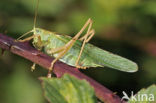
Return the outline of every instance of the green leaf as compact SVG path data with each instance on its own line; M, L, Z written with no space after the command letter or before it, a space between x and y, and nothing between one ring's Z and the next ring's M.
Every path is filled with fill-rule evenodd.
M94 93L94 89L90 86L88 82L85 81L87 80L80 80L72 76L66 74L61 78L47 78L43 77L39 79L42 81L42 84L45 96L50 103L96 103L95 95Z
M130 99L128 103L156 103L156 85L153 85L151 86L146 89L141 89L135 96L136 99L133 98L132 100L132 96Z

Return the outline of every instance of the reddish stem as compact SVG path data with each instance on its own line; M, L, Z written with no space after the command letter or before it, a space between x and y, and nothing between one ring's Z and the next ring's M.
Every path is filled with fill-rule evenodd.
M34 48L27 42L23 43L19 42L14 42L16 41L12 38L2 34L0 34L0 48L7 50L8 50L13 53L23 57L31 61L36 63L45 68L48 69L50 65L53 58L48 56L47 55L42 53L43 52L38 51ZM54 68L54 73L55 73L57 77L61 77L64 73L67 73L72 75L80 79L84 79L88 81L95 90L96 96L102 101L106 103L121 103L121 100L120 98L111 91L94 80L87 76L82 73L77 69L68 65L58 61L58 62L55 63ZM124 103L124 101L122 102L123 103Z

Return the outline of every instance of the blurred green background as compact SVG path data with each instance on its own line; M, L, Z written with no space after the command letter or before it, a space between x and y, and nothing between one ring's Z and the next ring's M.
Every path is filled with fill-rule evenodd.
M122 96L122 91L125 91L130 94L131 91L137 92L139 90L152 84L156 83L156 0L40 0L38 13L37 20L37 27L39 27L56 32L60 34L64 34L74 36L81 28L88 18L91 18L93 21L93 27L96 32L94 38L89 42L101 48L119 55L123 56L136 62L139 66L139 71L135 73L127 73L108 68L91 68L86 70L82 70L85 74L93 78L97 81L104 85L108 88L115 92L120 96ZM38 77L42 76L46 76L47 71L41 67L37 66L36 70L32 73L30 70L32 62L11 53L7 51L4 55L0 57L0 103L47 103L43 96L42 91ZM36 1L32 0L0 0L0 33L4 33L14 38L18 37L24 33L32 29L33 25L34 14L36 3Z

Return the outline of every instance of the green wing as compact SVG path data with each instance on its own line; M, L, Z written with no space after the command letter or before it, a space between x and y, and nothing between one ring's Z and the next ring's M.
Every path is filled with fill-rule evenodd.
M138 68L137 64L132 61L117 55L113 54L109 52L99 48L88 43L87 45L86 43L85 49L88 50L89 50L88 55L92 57L96 63L102 66L106 66L112 68L122 71L129 72L134 72L138 70Z

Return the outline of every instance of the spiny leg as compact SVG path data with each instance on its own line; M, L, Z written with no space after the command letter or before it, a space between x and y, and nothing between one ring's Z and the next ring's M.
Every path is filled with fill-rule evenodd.
M66 44L66 47L70 46L69 47L69 49L72 47L76 40L78 40L78 39L82 33L86 28L89 24L90 24L90 25L87 32L89 32L92 24L92 20L89 18L87 21L78 33Z
M65 55L68 51L73 45L76 40L72 38L72 40L71 40L64 46L56 49L58 50L54 52L60 52L56 58L51 62L51 65L49 69L47 77L50 78L51 78L51 73L53 69L53 67L57 60L58 60Z
M89 32L87 36L87 32L81 39L78 40L82 40L81 41L85 39L86 38L87 38L86 41L86 43L90 41L90 39L94 36L95 32L93 28L90 32L90 34Z
M67 50L63 50L63 51L59 53L59 54L51 63L51 65L49 69L47 77L50 78L51 78L51 74L53 69L53 67L57 60L59 60L62 56L63 58L64 54L68 51Z
M85 69L86 67L79 66L78 63L80 59L82 52L86 42L87 38L90 34L90 30L92 26L92 20L89 18L88 20L82 28L75 36L76 37L73 37L71 41L73 40L73 45L75 42L80 36L87 26L89 25L86 35L81 38L82 40L84 37L84 41L80 51L79 55L75 64L77 68Z
M85 44L92 38L95 33L94 30L91 30L90 32L86 34L81 48L80 52L75 64L77 68L84 69L86 69L86 67L82 68L83 67L79 66L79 61L83 51ZM89 36L89 37L88 38L88 36Z
M73 38L74 39L78 39L82 33L90 23L91 26L92 20L89 18L82 28L81 29ZM88 29L91 27L90 25Z
M28 34L33 32L33 30L32 30L30 31L29 31L25 33L18 38L16 39L18 40L27 35L28 35Z
M51 62L51 65L49 69L47 77L50 78L51 78L51 73L53 69L53 67L57 60L58 60L66 54L71 47L72 47L76 40L72 38L73 39L69 41L65 46L59 48L55 48L58 50L54 52L57 52L55 53L60 52L56 58Z
M51 78L51 72L52 72L54 64L58 60L68 51L64 49L66 49L66 45L65 46L59 47L54 49L48 50L48 54L55 54L55 53L59 53L58 57L55 58L51 63L50 67L49 67L48 75L47 76L48 78ZM66 51L66 52L65 51ZM65 53L64 53L65 52Z
M58 57L56 57L51 63L51 67L50 65L49 71L47 77L50 78L51 77L51 73L54 65L57 60L58 60L65 55L68 51L74 44L75 42L80 36L85 29L90 23L91 21L92 23L91 19L88 19L88 20L79 32L64 46L65 47L59 48L54 52L56 52L63 50L63 51L59 53ZM63 49L62 50L62 48L63 48ZM57 51L57 50L58 50L59 51Z
M32 39L38 35L33 35L29 37L22 40L18 40L16 41L23 42L28 41Z
M54 63L62 57L63 55L58 54L60 55L54 59L51 63L51 65L49 69L47 77L50 78L51 78L51 74L53 69ZM65 47L65 46L61 47L60 47L46 51L49 53L47 54L54 54L59 53L64 51Z
M92 37L94 36L95 32L96 31L92 30L89 37L87 38L86 42L89 42Z
M86 43L93 37L95 33L94 34L94 30L91 30L92 25L92 21L90 19L89 24L89 26L87 32L84 36L79 39L80 40L84 40L82 46L78 57L75 64L77 68L86 69L86 67L83 68L82 66L79 66L79 61L83 51L85 44Z
M51 53L49 52L54 53L60 52L59 55L51 62L51 67L50 65L49 71L47 77L50 78L51 78L51 73L53 69L53 67L56 61L60 59L62 57L63 57L66 52L68 52L68 50L72 47L75 42L79 37L85 28L87 27L88 23L87 21L86 23L82 29L81 28L80 32L79 32L75 35L76 36L72 38L65 46L59 48L55 48L57 49L53 51L53 49L50 51L48 52ZM63 51L61 52L59 51ZM88 19L88 21L89 21L89 20ZM86 26L86 24L87 24L87 25Z
M89 26L87 32L84 36L79 39L80 40L82 40L86 38L86 35L88 38L88 35L91 29L92 25L92 20L89 21Z
M35 69L36 63L33 63L32 67L31 65L31 71L33 72Z

